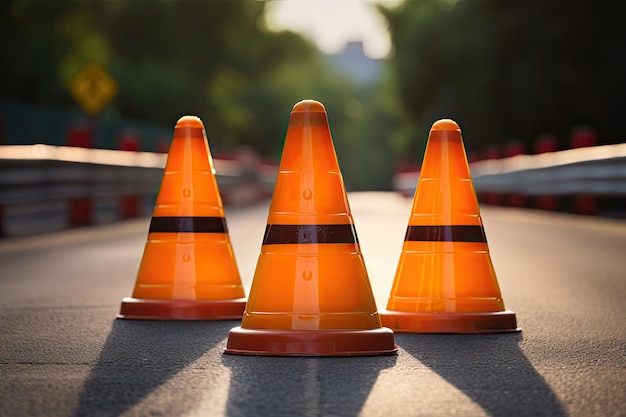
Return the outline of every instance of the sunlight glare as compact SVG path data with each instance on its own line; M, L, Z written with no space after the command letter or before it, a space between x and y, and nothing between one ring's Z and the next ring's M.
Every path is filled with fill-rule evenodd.
M376 10L376 3L382 3L388 8L400 2L395 0L376 1L354 0L284 0L267 2L267 25L273 31L290 30L300 33L313 41L324 54L337 54L342 52L347 42L354 41L362 41L365 54L372 59L382 59L389 55L391 48L391 43L383 18Z

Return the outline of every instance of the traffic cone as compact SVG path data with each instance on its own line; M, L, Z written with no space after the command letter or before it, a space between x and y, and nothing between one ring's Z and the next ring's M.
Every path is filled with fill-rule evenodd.
M355 229L328 124L326 111L321 102L306 100L295 104L291 114L261 250L241 326L230 330L225 353L257 355L334 356L391 354L397 352L392 331L382 327Z
M406 235L386 311L381 311L382 324L397 332L416 333L487 333L519 331L515 314L511 311L506 311L490 256L477 201L469 170L459 126L452 120L444 119L436 122L431 129L417 186Z
M242 285L228 233L212 160L202 120L193 116L183 116L176 124L144 251L132 297L123 299L118 318L168 320L209 320L241 318L246 302Z

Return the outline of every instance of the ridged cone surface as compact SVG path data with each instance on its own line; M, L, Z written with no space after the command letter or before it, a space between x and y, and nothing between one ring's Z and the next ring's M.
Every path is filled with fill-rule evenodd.
M340 329L375 329L381 326L364 261L357 238L324 107L318 102L307 100L295 105L291 115L268 218L268 228L279 231L290 225L317 225L309 229L299 228L300 238L318 240L318 243L272 243L265 240L262 247L241 327L247 329L321 330ZM334 234L337 229L344 233L345 243L321 243L326 238ZM285 235L278 234L279 239L285 239Z
M408 224L407 237L411 231L423 235L436 232L443 236L447 234L448 238L405 240L386 310L392 311L425 313L467 313L504 311L504 305L486 240L474 239L480 232L484 236L479 208L470 173L460 130L454 121L445 119L435 123L430 133ZM462 235L468 228L473 235L472 239L465 239Z
M209 300L234 299L245 297L228 232L226 230L216 233L149 231L132 298L140 299ZM166 217L192 217L196 224L199 218L212 218L219 223L225 216L217 184L211 155L202 122L194 116L184 116L176 125L153 215L153 222Z

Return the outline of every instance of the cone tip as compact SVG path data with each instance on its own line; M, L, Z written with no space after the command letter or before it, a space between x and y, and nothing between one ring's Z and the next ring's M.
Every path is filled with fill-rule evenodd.
M443 119L436 121L433 125L430 131L437 131L435 130L444 131L460 131L460 128L458 124L454 121L450 119Z
M295 104L291 112L326 112L326 110L322 103L315 100L309 100L303 100Z
M203 124L200 118L196 116L187 115L182 117L177 121L175 128L204 128Z

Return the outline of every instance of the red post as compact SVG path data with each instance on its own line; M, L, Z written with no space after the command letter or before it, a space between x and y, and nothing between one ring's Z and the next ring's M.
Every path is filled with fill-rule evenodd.
M93 129L91 124L85 123L73 123L69 128L67 134L67 145L69 146L87 148L93 148Z
M83 226L92 224L93 220L93 204L91 196L85 195L81 195L70 198L69 205L69 222L70 226ZM93 147L94 140L93 137L93 122L89 123L74 123L68 128L67 135L67 145L75 147L89 148Z
M510 157L518 155L525 154L526 153L526 149L525 145L522 141L518 140L511 140L506 143L505 148L505 152L504 150L505 157Z
M598 144L598 136L596 131L590 127L584 126L580 126L573 129L570 134L570 148L581 148L594 146ZM588 194L580 194L573 196L573 209L574 213L592 215L598 213L598 204L596 196Z
M593 129L589 127L585 126L580 126L573 129L570 133L570 148L576 148L589 147L594 146L598 144L598 137L597 132Z
M121 196L120 207L120 214L123 219L138 217L139 215L139 196L135 194L125 194ZM140 149L140 137L135 131L129 130L125 130L120 135L118 142L119 149L125 151L138 152Z
M556 136L551 134L544 134L539 136L535 139L534 148L535 153L539 154L558 151L558 140ZM556 211L558 207L558 200L556 196L548 195L543 195L535 197L535 207L539 209L552 211Z
M550 152L554 152L558 150L558 140L556 136L549 134L544 134L539 136L535 139L534 146L534 153L539 154Z

